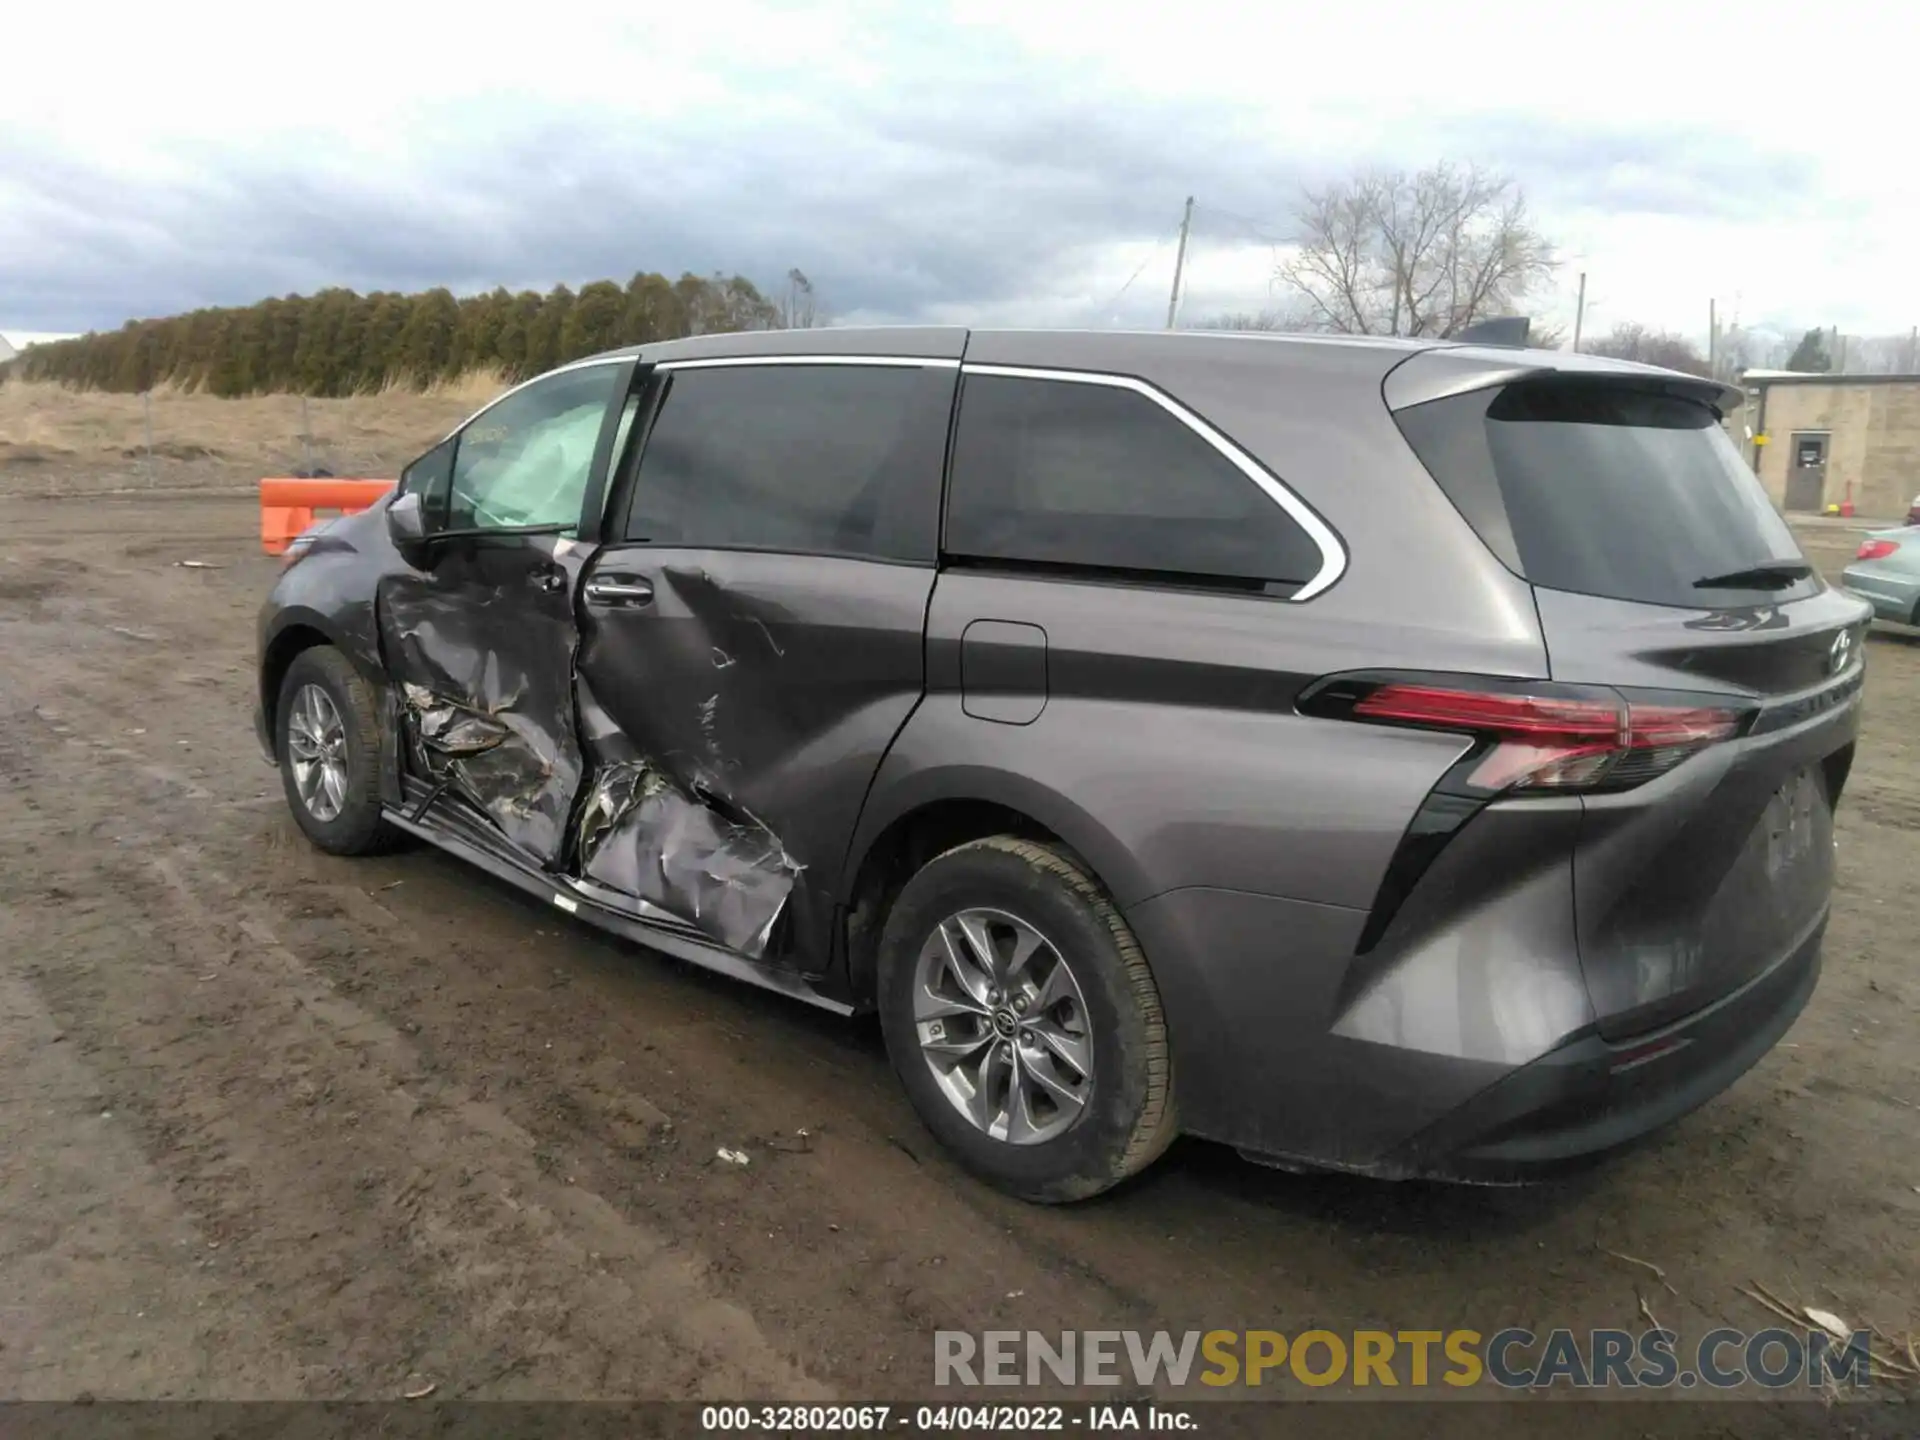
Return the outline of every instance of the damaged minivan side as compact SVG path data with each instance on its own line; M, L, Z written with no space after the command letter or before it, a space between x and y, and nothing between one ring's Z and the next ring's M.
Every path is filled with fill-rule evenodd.
M389 500L317 531L293 553L261 615L258 730L301 829L324 850L361 855L416 836L551 904L655 949L841 1013L876 1010L893 1064L921 1117L966 1166L1016 1194L1051 1202L1088 1196L1147 1166L1180 1131L1226 1142L1261 1161L1391 1176L1506 1177L1625 1143L1724 1089L1783 1032L1811 992L1831 885L1831 816L1850 764L1858 702L1860 605L1815 579L1718 428L1719 387L1637 365L1454 343L894 328L700 337L590 357L513 387L406 468Z

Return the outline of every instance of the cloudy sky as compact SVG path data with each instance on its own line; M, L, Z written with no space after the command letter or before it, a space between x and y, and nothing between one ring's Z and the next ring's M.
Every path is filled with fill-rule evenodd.
M1898 3L1552 6L1489 0L1467 6L919 0L915 3L584 0L451 7L400 0L332 0L314 7L171 0L171 4L14 6L0 64L0 329L63 331L314 288L543 287L647 270L741 272L769 287L798 265L836 319L1087 325L1160 323L1183 198L1198 202L1185 315L1192 318L1277 304L1269 279L1300 188L1371 167L1473 160L1513 174L1567 263L1541 311L1569 318L1577 273L1588 273L1591 330L1629 319L1705 335L1708 300L1748 323L1837 325L1850 334L1901 332L1920 319L1920 186L1912 166L1915 23Z

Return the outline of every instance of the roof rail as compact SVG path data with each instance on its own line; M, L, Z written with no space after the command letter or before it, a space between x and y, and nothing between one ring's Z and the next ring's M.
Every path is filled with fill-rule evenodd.
M1526 348L1531 321L1523 316L1490 318L1472 323L1448 338L1457 343L1485 345L1506 348Z

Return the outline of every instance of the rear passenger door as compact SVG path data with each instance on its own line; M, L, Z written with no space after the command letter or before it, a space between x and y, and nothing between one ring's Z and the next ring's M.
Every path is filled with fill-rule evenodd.
M585 877L668 910L732 949L758 957L777 907L752 910L752 889L784 873L792 885L767 892L786 908L802 968L818 973L828 964L832 889L874 770L923 692L923 631L937 554L941 474L958 368L954 360L763 357L662 363L642 416L646 431L631 477L616 494L606 542L582 583L578 676L583 734L603 775L637 775L640 788L670 785L699 809L669 798L651 832L593 843L595 814L629 801L590 795L581 861Z
M928 619L928 695L881 772L858 845L903 807L962 784L1076 839L1085 856L1122 906L1183 885L1214 885L1267 894L1361 893L1368 859L1349 830L1354 785L1302 739L1292 700L1306 679L1351 662L1340 636L1306 621L1294 599L1323 587L1336 565L1309 527L1321 523L1240 448L1160 388L1131 377L969 362L963 370L945 518L943 567ZM1324 843L1292 845L1273 817L1288 803L1328 822ZM1434 779L1424 768L1419 777L1406 813Z

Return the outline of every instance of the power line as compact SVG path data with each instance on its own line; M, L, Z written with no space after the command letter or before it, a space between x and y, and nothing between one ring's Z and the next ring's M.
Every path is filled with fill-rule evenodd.
M1282 246L1292 243L1277 233L1286 227L1262 222L1209 203L1196 203L1196 209L1233 221L1245 228L1257 239L1274 246Z
M1293 244L1252 218L1218 206L1195 200L1193 208L1197 219L1203 215L1233 222L1233 228L1243 232L1269 248L1273 267L1267 276L1263 305L1269 309L1273 306L1282 283L1281 271L1281 250ZM1222 244L1233 249L1250 248L1228 236L1222 236ZM1197 248L1201 239L1201 227L1196 223L1189 243Z
M1093 313L1097 316L1105 316L1113 309L1179 230L1180 226L1176 225L1160 236L1129 278L1109 300L1097 307Z
M1189 225L1177 223L1159 237L1123 285L1106 301L1091 312L1097 317L1105 319L1184 227L1189 229L1189 240L1193 239ZM1293 243L1275 233L1280 228L1196 199L1190 202L1193 214L1207 213L1235 223L1250 233L1255 239L1276 248Z

